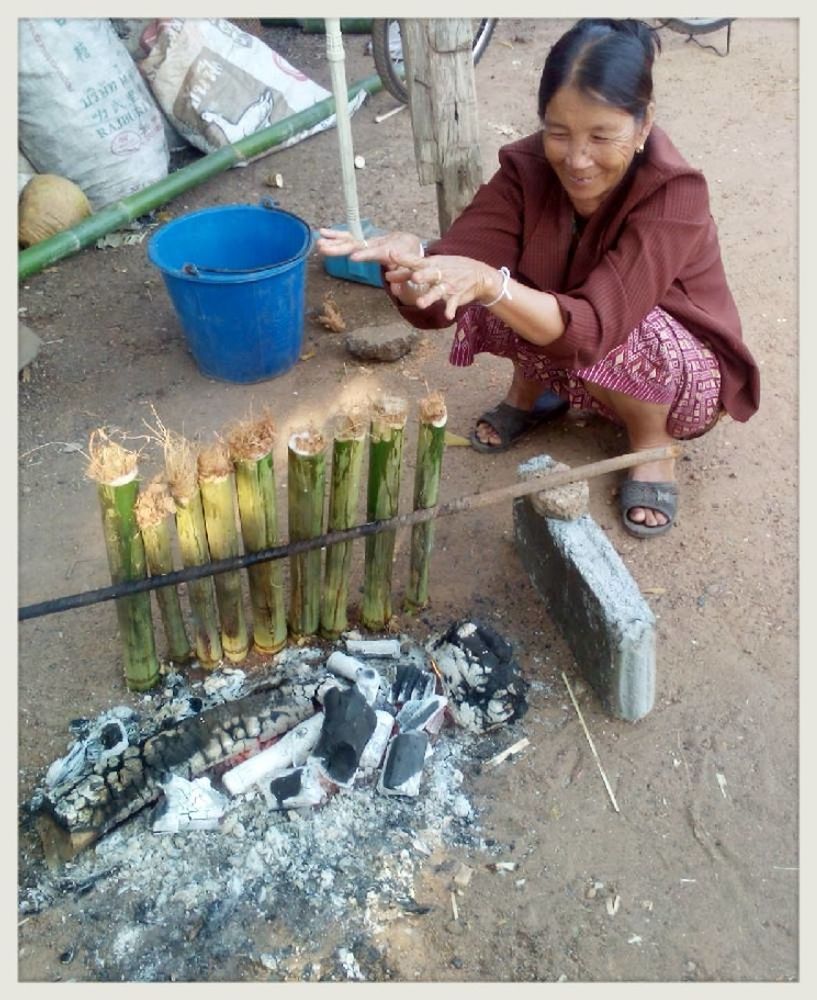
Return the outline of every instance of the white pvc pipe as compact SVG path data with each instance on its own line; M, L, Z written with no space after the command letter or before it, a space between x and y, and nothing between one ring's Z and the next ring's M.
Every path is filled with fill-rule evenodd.
M343 191L348 227L355 239L362 240L363 236L360 220L354 166L354 156L345 73L345 56L339 18L325 18L327 58L330 63L333 90L336 106L336 118L342 175Z

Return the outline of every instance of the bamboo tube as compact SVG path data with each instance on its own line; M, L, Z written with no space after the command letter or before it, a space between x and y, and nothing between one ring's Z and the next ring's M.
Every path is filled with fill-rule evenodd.
M173 562L169 522L176 509L166 482L155 479L137 498L135 509L136 519L142 534L148 571L151 576L159 575L173 571ZM175 663L186 663L192 656L192 651L185 627L179 596L175 587L165 587L155 591L166 639L168 659Z
M89 443L89 462L87 473L97 484L108 563L113 584L144 579L146 574L144 547L135 517L134 506L139 487L137 477L137 456L110 439L103 430L92 433ZM146 691L159 681L159 664L156 652L150 601L148 593L117 598L116 611L123 647L124 670L127 687L133 691Z
M434 507L438 501L443 456L445 447L445 429L447 421L447 411L442 396L438 393L432 393L420 401L420 415L414 488L414 510ZM434 540L436 522L432 520L412 526L409 579L406 597L407 608L414 611L424 608L428 603L428 585L430 558Z
M398 514L401 464L406 414L406 405L403 400L392 397L384 397L373 405L370 433L370 448L367 493L367 516L369 520L389 518ZM385 531L366 539L364 567L364 590L362 620L366 629L379 630L386 626L392 614L391 596L392 566L397 531Z
M256 552L278 545L276 492L272 451L275 435L274 423L268 413L257 419L238 422L228 434L228 442L235 467L236 486L243 542L246 553ZM267 562L248 566L254 649L267 656L278 651L286 644L287 629L282 567L279 562Z
M295 541L320 535L322 530L325 483L325 441L323 435L313 428L291 434L288 445L288 505L289 541ZM312 635L318 631L320 620L321 570L320 548L290 557L290 630L295 636Z
M353 408L340 416L334 434L329 507L327 530L331 532L351 527L356 519L366 430L365 417L359 409ZM327 548L321 610L321 634L326 638L336 639L348 626L347 612L349 581L353 545L348 542Z
M239 539L234 498L235 486L234 471L227 446L220 441L203 449L198 456L198 472L206 532L211 555L215 560L239 556ZM224 655L232 662L239 662L246 658L249 648L249 634L243 606L241 573L237 570L219 574L214 578L217 604L221 623L221 638Z
M197 479L196 460L188 442L179 435L165 431L163 437L167 481L176 506L176 528L182 560L185 567L200 566L210 561L200 490ZM193 619L196 656L203 667L211 669L222 660L223 650L220 634L214 582L212 576L189 581L188 590L190 606Z

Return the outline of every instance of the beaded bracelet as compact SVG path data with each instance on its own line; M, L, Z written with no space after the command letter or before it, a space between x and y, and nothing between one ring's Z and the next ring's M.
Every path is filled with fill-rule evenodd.
M501 291L494 300L484 305L485 308L490 308L504 298L512 302L512 296L509 290L510 271L507 267L503 266L499 268L502 278L502 284Z

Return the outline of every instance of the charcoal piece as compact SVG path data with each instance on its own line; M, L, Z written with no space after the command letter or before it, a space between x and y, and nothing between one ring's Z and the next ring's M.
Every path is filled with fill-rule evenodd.
M275 778L270 781L268 786L270 793L274 796L277 801L279 808L284 808L284 802L295 797L300 793L302 785L302 768L297 768L282 776Z
M422 699L434 693L435 683L434 675L422 671L412 664L400 664L397 668L395 680L392 687L392 699L397 705L413 699Z
M445 697L434 695L430 698L418 699L412 699L404 703L396 716L396 720L401 732L413 730L425 730L433 735L439 731L442 723L442 717L447 701Z
M527 710L526 692L528 686L522 677L517 663L512 657L512 646L489 626L469 620L460 620L451 625L445 633L430 646L440 672L455 721L472 732L485 732L501 724L512 722L520 718Z
M379 784L379 790L388 794L401 794L416 796L419 791L419 784L429 742L427 733L415 730L400 734L392 739L389 745Z
M324 720L319 739L313 753L322 763L327 775L337 784L346 784L353 778L358 766L362 752L376 728L377 720L375 712L357 688L342 690L334 688L327 691L324 702Z

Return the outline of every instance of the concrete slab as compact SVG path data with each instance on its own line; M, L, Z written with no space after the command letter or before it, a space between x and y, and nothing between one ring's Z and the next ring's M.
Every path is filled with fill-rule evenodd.
M539 515L528 497L515 499L513 508L516 546L522 562L554 621L560 628L582 672L610 714L628 721L637 721L649 713L654 705L655 679L655 618L623 562L604 533L588 514L569 521Z

